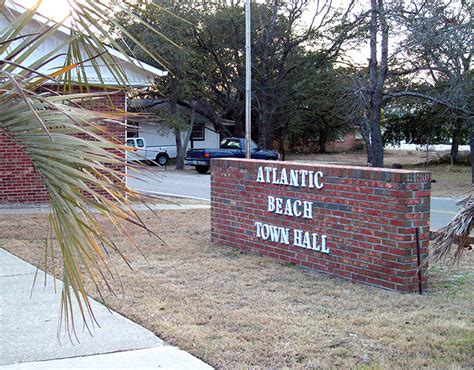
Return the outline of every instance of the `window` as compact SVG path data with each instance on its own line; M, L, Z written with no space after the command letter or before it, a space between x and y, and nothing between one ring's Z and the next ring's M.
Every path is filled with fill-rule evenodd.
M345 133L337 133L335 140L337 142L344 142L345 140L345 135L346 137Z
M193 126L191 134L191 140L196 141L204 141L205 139L205 124L203 123L195 123Z
M139 132L138 134L139 128L138 123L130 122L128 122L127 125L127 137L130 138L135 138L139 136ZM130 145L132 145L131 143Z
M251 139L250 145L250 149L251 151L255 151L259 149L259 146L252 140Z
M223 149L240 149L240 141L235 139L225 139L221 141L221 143L220 147Z
M127 146L137 147L142 148L144 147L144 143L143 139L127 139Z

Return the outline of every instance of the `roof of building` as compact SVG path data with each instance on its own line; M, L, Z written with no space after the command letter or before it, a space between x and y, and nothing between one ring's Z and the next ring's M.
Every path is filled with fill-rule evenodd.
M116 64L120 66L127 77L128 85L132 87L139 87L151 85L156 77L162 77L167 75L167 72L143 62L136 58L126 55L115 49L106 45L107 52L116 60ZM64 64L67 52L67 44L66 40L70 38L70 29L66 26L60 26L48 40L37 48L22 64L27 66L29 59L34 60L49 52L56 49L57 57L53 60L40 68L40 72L48 74L53 70ZM91 84L103 82L108 85L123 86L108 68L100 68L100 75L97 74L92 63L85 63L82 67L86 69L88 82ZM37 13L25 28L25 33L37 31L39 25L45 26L55 21ZM4 5L14 14L21 14L27 9L9 0ZM0 28L10 21L3 11L0 15ZM77 71L72 70L72 78L77 77ZM96 60L100 66L100 56ZM83 55L88 55L84 50Z

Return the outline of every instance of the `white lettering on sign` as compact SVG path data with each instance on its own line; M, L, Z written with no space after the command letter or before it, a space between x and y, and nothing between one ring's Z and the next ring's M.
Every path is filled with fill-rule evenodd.
M329 254L329 249L326 244L327 235L322 235L320 236L316 233L310 233L309 231L305 231L297 229L293 230L293 238L294 242L292 243L296 246L317 251Z
M304 216L302 218L312 219L313 217L312 206L313 208L313 203L308 201L294 200L290 199L276 198L272 196L268 196L267 208L268 212L273 212L277 214L281 214L289 216L298 217Z
M313 232L295 229L291 233L289 228L267 224L260 222L255 222L256 232L256 237L266 241L270 241L287 245L291 244L298 247L328 254L330 251L327 245L327 236ZM325 177L321 171L301 170L292 169L288 170L285 168L279 169L275 167L260 166L257 171L257 182L296 187L306 187L321 190L323 187L322 179ZM271 213L298 218L313 219L313 202L296 199L277 197L268 194L267 199L267 211Z
M256 236L265 240L269 240L280 243L289 245L289 229L287 228L265 224L259 222L255 222L256 227L257 231Z
M322 178L325 177L321 171L314 172L314 171L290 169L289 176L286 168L278 169L274 167L266 167L259 166L257 173L257 182L264 183L269 183L279 185L284 185L298 187L306 187L319 189L323 188Z
M290 241L290 229L279 226L272 225L259 222L255 222L256 230L256 237L266 241L266 240L287 245L291 244L298 247L324 253L329 254L330 250L326 242L328 236L297 229L293 229L292 238Z

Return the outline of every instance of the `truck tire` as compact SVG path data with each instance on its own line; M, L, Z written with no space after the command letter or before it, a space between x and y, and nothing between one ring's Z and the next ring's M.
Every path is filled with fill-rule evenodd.
M198 165L196 166L195 167L196 171L200 174L206 174L209 170L210 167L208 166L202 165Z
M156 163L161 166L165 166L168 162L169 158L167 154L163 153L159 153L161 154L158 154L155 160L156 160Z

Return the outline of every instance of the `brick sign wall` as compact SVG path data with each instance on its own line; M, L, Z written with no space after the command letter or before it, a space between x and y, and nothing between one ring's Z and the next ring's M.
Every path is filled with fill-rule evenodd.
M45 187L39 174L35 169L33 164L21 146L17 145L12 139L4 134L0 133L0 203L42 203L48 201L48 195ZM125 110L125 93L122 92L111 95L107 98L94 100L94 104L85 104L85 108L97 111L110 111L110 101L118 109ZM111 137L116 138L121 143L125 143L125 131L124 127L114 123L106 123L104 126ZM124 170L125 162L122 167L114 166L119 170ZM122 156L124 153L115 153ZM102 91L99 88L94 91Z
M260 161L236 159L212 159L211 192L211 214L212 240L218 245L231 246L341 277L380 287L406 292L418 290L416 236L415 229L419 228L422 259L426 255L429 238L430 189L430 174L425 172L379 169L360 167L324 165L309 165L286 162Z

